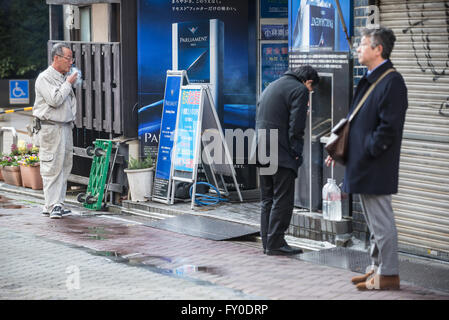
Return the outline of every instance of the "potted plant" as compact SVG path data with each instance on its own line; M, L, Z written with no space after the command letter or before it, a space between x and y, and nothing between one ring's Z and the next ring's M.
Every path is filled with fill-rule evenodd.
M21 159L21 157L13 152L9 155L5 155L2 157L1 164L2 168L1 169L3 178L4 178L5 183L18 186L22 186L22 181L20 171L19 162Z
M153 161L150 155L148 155L147 158L142 161L138 159L131 157L128 162L128 168L124 170L127 175L129 187L130 192L132 201L146 201L151 198L153 184L154 170L153 165Z
M20 169L22 181L22 186L25 187L31 188L34 190L43 190L43 183L42 178L40 172L40 162L39 155L34 153L30 155L25 155L19 163L20 165Z

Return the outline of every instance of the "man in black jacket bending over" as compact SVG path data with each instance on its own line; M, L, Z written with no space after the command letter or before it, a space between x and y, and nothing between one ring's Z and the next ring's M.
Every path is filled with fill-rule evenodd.
M263 92L257 104L256 131L259 135L261 130L265 130L266 142L266 152L271 158L276 157L278 168L274 174L264 175L261 167L260 174L261 202L261 235L264 251L268 255L290 255L302 253L302 250L291 248L284 239L284 235L290 223L294 205L294 182L297 176L298 169L303 160L302 156L304 140L303 139L308 111L309 93L314 85L318 84L319 77L316 71L310 66L303 66L297 69L287 72L279 79L271 83ZM277 144L277 148L269 146L268 137L277 133L277 140L271 142ZM274 151L278 154L270 154Z

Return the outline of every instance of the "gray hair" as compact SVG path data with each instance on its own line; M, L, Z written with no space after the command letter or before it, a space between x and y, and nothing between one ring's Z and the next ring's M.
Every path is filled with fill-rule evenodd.
M51 51L51 55L52 61L56 55L61 56L63 56L63 48L67 48L67 49L71 50L71 48L69 44L62 42L54 44Z
M362 35L366 37L370 37L371 43L371 47L374 48L379 45L382 45L383 50L382 51L382 58L389 59L395 43L396 39L394 33L390 28L381 27L377 29L369 29L367 28L362 30Z

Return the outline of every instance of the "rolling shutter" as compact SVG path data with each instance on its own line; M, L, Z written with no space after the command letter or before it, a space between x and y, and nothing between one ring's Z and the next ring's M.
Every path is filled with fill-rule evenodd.
M391 58L394 65L405 79L408 90L409 107L406 118L401 154L399 190L398 194L393 196L393 206L396 216L400 250L416 254L428 255L445 260L449 260L449 1L441 0L418 1L414 0L384 0L380 2L380 25L393 29L397 39Z

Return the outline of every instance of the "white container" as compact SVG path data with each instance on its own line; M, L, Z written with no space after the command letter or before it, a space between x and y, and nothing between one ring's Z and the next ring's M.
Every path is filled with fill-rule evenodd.
M342 211L341 196L341 192L334 179L328 179L328 183L323 187L322 197L323 195L323 218L334 221L342 221Z
M147 201L151 199L152 189L153 186L154 168L147 168L143 169L134 169L136 170L125 169L124 171L127 175L129 187L130 192L132 201Z
M323 218L327 220L329 220L329 197L328 190L331 183L332 179L328 179L328 182L323 186L322 193L322 206Z

